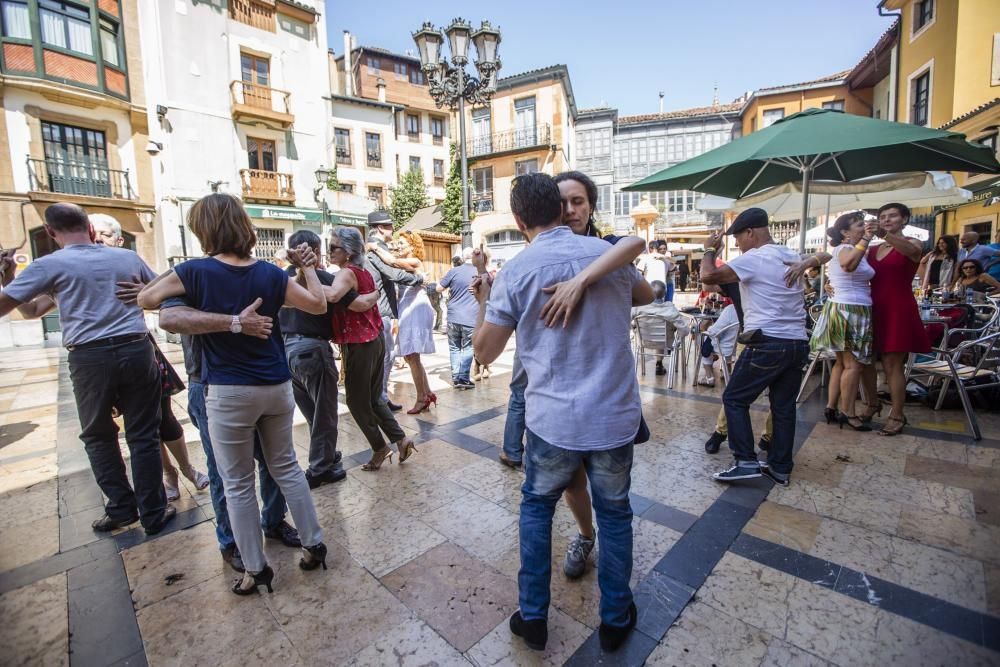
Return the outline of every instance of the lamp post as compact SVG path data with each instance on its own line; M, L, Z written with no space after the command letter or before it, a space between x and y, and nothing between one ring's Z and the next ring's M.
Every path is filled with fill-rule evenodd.
M322 230L325 231L325 226L327 222L327 218L328 206L325 197L321 196L322 191L327 185L331 171L321 165L314 173L317 182L317 186L314 190L314 200L321 204L322 222Z
M412 34L418 49L423 71L429 83L429 91L438 108L446 106L457 111L459 119L459 142L463 199L462 214L462 247L472 247L472 236L469 211L468 168L464 109L466 102L473 104L487 104L496 90L497 73L501 66L497 53L501 37L500 31L493 28L488 21L482 21L479 30L473 32L471 24L457 17L443 32L434 28L433 23L425 22L420 30ZM468 52L470 39L477 51L475 66L480 78L466 74L465 67L469 63ZM446 36L451 52L451 64L441 51Z

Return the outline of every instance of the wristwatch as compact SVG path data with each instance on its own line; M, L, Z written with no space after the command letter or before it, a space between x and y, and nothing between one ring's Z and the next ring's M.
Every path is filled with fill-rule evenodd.
M233 315L231 324L230 325L230 332L234 334L238 334L242 333L242 326L239 315Z

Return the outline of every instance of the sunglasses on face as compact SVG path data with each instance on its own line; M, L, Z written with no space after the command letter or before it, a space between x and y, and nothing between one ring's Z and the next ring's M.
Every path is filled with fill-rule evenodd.
M961 267L964 270L975 270L976 268L975 266L971 265L966 265Z

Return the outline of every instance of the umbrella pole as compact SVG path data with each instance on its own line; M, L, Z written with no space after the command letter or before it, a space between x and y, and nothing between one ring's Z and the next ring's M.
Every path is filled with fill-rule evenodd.
M826 252L828 245L828 235L827 233L830 227L829 222L831 203L831 195L828 194L827 199L827 204L825 220L825 229L823 237L822 252ZM821 299L823 295L823 288L825 281L825 263L820 265L820 283L821 293L817 295L817 299Z
M809 188L812 169L812 165L805 165L803 164L801 168L803 176L802 189L802 213L800 223L799 244L800 254L806 253L806 228L809 206Z

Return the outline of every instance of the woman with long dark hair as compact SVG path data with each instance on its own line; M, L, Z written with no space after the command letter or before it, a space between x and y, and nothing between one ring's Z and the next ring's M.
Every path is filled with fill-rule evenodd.
M958 264L958 276L953 291L963 297L967 289L971 289L975 292L986 294L997 294L1000 290L1000 282L984 271L982 263L973 259L966 259Z
M835 415L840 424L859 431L870 431L871 427L866 424L856 415L855 404L863 366L872 363L872 325L870 280L875 274L864 256L871 237L865 235L864 215L861 211L841 215L827 232L833 249L827 277L833 289L833 296L825 303L822 314L814 327L811 342L812 352L833 351L841 368L840 374L831 374L829 391L831 395L839 393L839 413Z
M923 272L922 289L926 291L935 288L942 287L946 289L950 287L954 280L958 278L956 268L958 252L958 244L955 236L942 236L938 240L933 250L925 255L921 260L919 270Z

